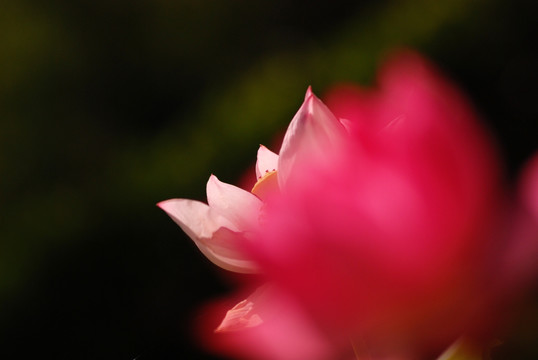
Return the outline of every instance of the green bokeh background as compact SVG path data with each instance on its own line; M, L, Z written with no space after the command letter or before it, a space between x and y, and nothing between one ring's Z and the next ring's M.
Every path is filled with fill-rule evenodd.
M465 91L486 120L502 149L509 179L514 179L519 168L538 146L537 11L532 1L403 0L399 1L336 1L317 4L307 1L109 0L4 0L0 2L0 353L4 359L213 359L192 341L193 315L202 303L231 291L226 275L207 262L181 230L154 204L170 197L205 198L205 183L212 172L225 182L236 183L253 162L259 143L271 145L299 107L308 84L321 96L330 85L341 81L372 82L378 62L393 48L412 47L427 55ZM532 303L522 311L504 344L494 352L495 359L537 359L538 351L538 309Z

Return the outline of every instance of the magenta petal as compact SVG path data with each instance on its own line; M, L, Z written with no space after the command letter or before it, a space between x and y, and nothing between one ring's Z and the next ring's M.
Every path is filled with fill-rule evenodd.
M279 156L264 146L260 144L257 155L256 171L256 175L257 179L261 178L265 173L273 171L278 170L278 162Z
M256 228L258 223L258 216L262 203L255 195L240 188L220 181L216 176L211 175L206 187L208 203L210 207L225 215L240 231L248 231Z
M194 242L201 252L211 261L215 264L227 270L236 272L249 273L256 272L256 266L241 250L244 238L240 233L236 232L237 228L229 220L207 205L201 202L187 199L172 199L158 203L158 206L168 214Z
M286 132L279 154L278 168L279 184L284 184L295 166L301 162L323 154L329 149L339 146L342 141L347 135L345 128L326 106L313 94L310 88L306 92L305 100L300 108L292 120Z

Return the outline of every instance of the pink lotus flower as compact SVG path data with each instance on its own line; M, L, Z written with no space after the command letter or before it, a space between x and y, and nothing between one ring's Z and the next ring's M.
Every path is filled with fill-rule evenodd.
M346 141L347 133L343 125L312 92L309 88L306 93L304 102L291 122L278 155L261 145L258 151L256 167L257 182L250 193L232 185L221 182L212 174L207 184L207 204L189 199L171 199L158 204L185 232L194 242L203 254L215 264L227 270L245 273L258 273L258 266L246 249L255 244L260 233L264 231L263 221L265 214L263 202L277 194L284 188L288 178L297 164L314 156L320 158L327 149L336 149ZM298 315L297 311L289 310L291 301L275 295L278 291L272 287L269 291L266 286L255 291L253 295L239 303L229 311L216 331L226 332L248 329L256 336L240 335L245 348L255 349L251 346L246 346L245 339L250 339L249 344L256 343L256 358L261 359L260 346L281 359L316 359L315 354L322 356L325 345L321 345L320 341L310 339L307 326L302 323L303 316ZM272 315L275 311L268 308L267 304L281 304L280 309L288 314L284 325ZM278 339L284 339L286 332L280 330L280 337L266 336L281 327L294 331L288 337L292 342L288 343L287 350ZM298 337L298 328L302 329L302 342ZM275 348L275 341L279 342L278 351L269 350ZM260 294L263 299L273 299L259 302ZM253 341L259 336L260 341ZM227 335L229 339L234 335Z
M208 204L188 199L174 199L163 201L158 204L185 232L194 242L205 256L215 264L227 270L246 273L257 273L257 266L242 249L245 247L244 243L252 241L253 233L260 231L260 221L263 200L278 191L285 183L294 166L303 159L322 155L327 149L338 146L347 134L343 126L309 88L305 96L304 102L292 121L284 138L279 156L262 145L258 149L256 168L257 182L250 193L238 187L220 181L212 174L206 188Z
M271 360L330 359L352 359L355 352L378 358L416 358L444 348L465 333L478 330L485 317L493 313L493 298L500 295L508 277L518 273L503 256L516 232L505 221L506 194L501 186L499 164L494 146L464 98L426 62L416 55L407 53L388 63L380 74L378 90L365 90L352 86L336 88L326 99L334 114L308 89L304 102L290 124L278 155L261 145L256 166L257 182L250 193L211 176L207 186L207 204L189 199L173 199L158 203L189 236L206 256L217 265L231 271L257 273L266 284L228 311L216 331L225 339L225 350L242 357ZM523 198L530 213L536 215L536 186L528 185ZM534 233L525 230L522 243L528 244ZM538 216L524 226L535 230ZM538 172L533 170L525 178L532 182ZM521 251L511 251L516 259ZM517 246L528 251L533 247Z

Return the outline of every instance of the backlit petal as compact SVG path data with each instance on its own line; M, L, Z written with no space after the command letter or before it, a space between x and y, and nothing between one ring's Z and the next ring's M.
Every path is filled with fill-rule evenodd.
M223 320L216 330L217 332L230 331L234 331L261 325L263 321L259 313L259 309L256 305L256 301L264 291L265 287L259 288L247 298L240 302L227 312Z
M258 179L264 176L268 172L278 170L278 155L271 151L261 144L257 153L256 174L256 178Z
M313 94L310 88L306 92L305 100L300 108L292 120L287 130L279 153L278 168L278 178L281 186L285 183L295 165L306 159L321 155L329 149L339 145L347 135L345 128L326 106Z
M235 186L219 181L216 176L211 175L206 187L208 203L210 207L225 215L240 231L247 231L256 227L259 213L262 203L256 196L247 191Z
M186 199L172 199L158 203L158 206L168 214L194 242L199 249L210 261L223 268L230 271L248 273L256 272L256 268L254 264L242 251L242 247L241 242L245 240L241 233L235 231L238 229L229 220L207 205L198 201Z

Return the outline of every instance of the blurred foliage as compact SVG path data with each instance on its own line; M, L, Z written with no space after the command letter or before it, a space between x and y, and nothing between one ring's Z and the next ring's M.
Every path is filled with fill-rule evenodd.
M5 358L106 359L159 359L211 357L195 346L191 333L193 314L202 303L229 290L231 281L202 257L188 239L154 204L170 197L204 198L205 183L211 172L228 182L236 182L253 161L259 143L272 145L297 110L308 84L320 95L333 83L345 81L372 82L379 60L396 47L414 47L429 56L468 92L499 140L511 178L536 147L537 96L536 7L525 1L406 0L396 1L336 1L314 5L308 1L262 0L257 2L196 0L72 1L5 0L0 3L0 271L0 339ZM535 307L530 306L528 321L522 323L507 358L537 359L536 330L525 326L530 321L538 324Z

